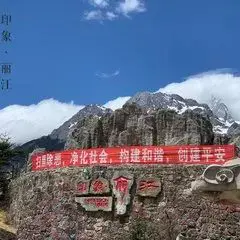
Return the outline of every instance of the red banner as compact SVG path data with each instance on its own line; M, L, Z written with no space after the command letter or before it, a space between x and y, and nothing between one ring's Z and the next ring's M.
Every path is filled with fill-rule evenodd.
M67 167L74 166L78 167L90 165L100 165L123 164L222 164L235 157L235 145L192 145L183 145L181 146L129 146L109 148L79 149L57 152L46 152L32 156L32 170L34 171Z

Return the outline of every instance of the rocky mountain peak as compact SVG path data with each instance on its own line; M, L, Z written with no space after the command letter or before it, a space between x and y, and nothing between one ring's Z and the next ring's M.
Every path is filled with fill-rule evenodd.
M88 105L83 108L71 118L58 128L52 131L51 135L49 136L53 139L57 139L65 141L70 130L71 129L78 123L78 121L85 117L87 117L91 115L97 116L101 116L105 114L105 113L109 113L113 111L112 110L96 104L92 104Z
M228 108L222 101L222 100L216 97L212 96L210 102L209 101L209 106L211 109L214 115L218 117L218 118L224 122L226 122L233 123L234 121Z
M198 113L207 118L209 118L213 126L213 130L216 134L221 135L227 135L232 136L238 134L240 131L240 127L239 123L234 120L228 108L222 101L222 100L217 98L213 96L210 101L209 105L200 103L193 99L186 99L176 94L169 94L158 92L154 93L148 92L140 92L135 95L126 102L129 103L135 103L145 109L149 111L158 109L175 110L178 114L182 114L187 111L192 111Z
M96 104L87 105L57 129L53 130L50 135L37 139L25 144L25 147L44 147L48 150L53 150L65 148L80 147L115 146L125 144L129 145L134 144L186 144L197 143L201 144L212 143L228 143L228 140L240 133L240 125L234 121L229 110L223 102L216 98L212 98L210 105L198 103L195 99L186 99L176 94L169 94L158 92L154 93L148 92L139 92L127 101L123 107L114 111Z
M187 110L191 110L197 113L199 113L206 116L212 116L212 112L210 108L209 108L207 104L201 104L196 101L197 100L189 99L185 99L180 96L176 94L169 94L158 92L154 93L146 92L140 92L135 95L126 102L129 103L136 103L140 106L147 109L167 109L174 110L178 113L182 114L183 113Z
M109 114L106 114L99 118L92 116L86 117L78 122L73 131L69 133L65 147L65 149L79 148L86 148L107 147L129 145L160 145L193 144L212 144L214 140L214 135L212 131L212 126L209 119L206 118L201 115L190 110L180 114L175 111L167 109L159 109L149 111L141 107L136 103L127 103L121 108Z

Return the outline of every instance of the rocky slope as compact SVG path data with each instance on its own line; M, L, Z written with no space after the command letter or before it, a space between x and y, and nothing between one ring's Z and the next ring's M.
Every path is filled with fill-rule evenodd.
M73 148L85 148L110 146L133 145L164 145L187 144L212 144L214 141L214 136L209 118L203 116L197 112L189 111L185 111L182 115L172 110L147 110L134 103L128 103L124 105L122 109L119 109L112 113L105 113L102 117L92 116L86 117L77 123L73 131L69 133L65 147L66 149Z

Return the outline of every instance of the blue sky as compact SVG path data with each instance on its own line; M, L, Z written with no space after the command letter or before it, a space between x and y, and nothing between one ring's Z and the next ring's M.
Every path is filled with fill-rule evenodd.
M8 29L12 35L12 42L8 44L0 42L0 62L12 62L13 70L11 77L11 91L0 91L0 133L6 133L18 144L48 134L67 120L85 105L93 103L102 104L113 109L119 108L128 99L123 96L131 96L140 91L147 91L154 92L159 90L163 92L176 93L186 98L193 98L202 103L208 103L212 95L226 103L235 119L240 121L240 77L239 73L240 67L240 0L203 0L199 1L187 0L178 1L148 0L47 0L36 1L24 0L0 0L0 13L9 12L12 17L12 22ZM0 32L6 30L6 26L0 24Z
M62 0L43 0L39 1L21 0L1 0L0 5L1 12L8 10L12 16L11 30L14 39L10 45L1 44L1 61L9 61L13 62L12 85L12 90L6 92L0 91L0 108L13 104L29 105L45 99L52 98L65 102L73 101L77 104L99 103L103 104L109 100L121 96L128 96L142 90L155 91L172 82L180 82L188 76L202 72L223 68L240 69L240 32L239 28L240 16L240 2L236 0L229 1L221 0L208 0L194 1L190 0L176 1L149 0L141 2L142 11L136 11L128 12L128 16L114 10L125 0L109 0L109 8L94 7L89 0L74 0L70 1ZM83 17L92 10L114 12L118 17L114 19L87 20ZM3 52L6 48L9 52L7 56ZM113 76L107 78L108 74Z

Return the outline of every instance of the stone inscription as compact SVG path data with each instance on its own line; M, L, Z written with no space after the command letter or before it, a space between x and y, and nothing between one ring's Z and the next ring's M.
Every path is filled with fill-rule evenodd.
M133 175L126 172L115 172L115 173L111 181L113 186L113 192L117 200L116 203L116 211L118 215L122 215L126 213L126 208L127 206L130 202L130 196L129 192L133 183Z
M84 180L86 181L81 181L77 183L76 190L76 195L87 195L89 192L90 181L88 180Z
M137 195L145 197L155 197L160 193L161 189L161 183L159 179L157 178L145 178L143 179L139 179L137 182Z
M90 187L90 193L93 194L102 194L109 193L110 191L109 185L109 181L107 179L101 178L97 178L99 179L92 180Z
M112 197L75 197L75 201L78 203L80 203L83 208L87 211L100 211L98 210L107 211L112 211Z

